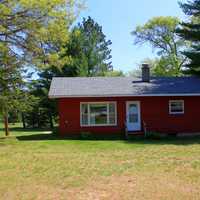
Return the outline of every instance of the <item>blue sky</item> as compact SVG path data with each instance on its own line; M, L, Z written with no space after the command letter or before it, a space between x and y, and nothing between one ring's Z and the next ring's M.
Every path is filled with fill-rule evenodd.
M90 16L98 22L103 28L103 32L106 34L107 38L111 40L113 44L111 45L113 59L112 59L113 65L115 69L122 70L126 72L131 70L135 68L143 59L147 58L151 58L155 56L152 52L151 48L147 46L139 47L133 45L133 38L130 33L138 25L144 24L146 21L155 16L176 16L182 19L185 17L182 11L179 7L177 0L86 0L86 10L82 11L79 21L84 17Z

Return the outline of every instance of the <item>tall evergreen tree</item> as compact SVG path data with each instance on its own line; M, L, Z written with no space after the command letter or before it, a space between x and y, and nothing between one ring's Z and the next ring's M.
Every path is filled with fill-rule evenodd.
M112 56L111 55L111 49L109 48L112 43L110 40L106 40L106 37L102 30L102 27L97 23L90 17L86 19L84 18L82 23L80 23L76 26L73 29L69 36L69 41L63 46L58 48L62 49L62 53L59 55L61 60L67 61L60 67L54 65L48 66L50 67L44 69L40 69L39 76L42 80L43 78L50 82L52 77L59 76L67 77L86 76L84 77L93 76L105 76L107 72L112 72L113 68L111 60Z
M183 38L191 43L191 45L189 49L182 53L187 57L188 57L190 61L186 66L186 72L196 75L200 75L200 28L200 0L192 0L194 1L189 1L186 3L180 3L180 5L186 15L190 16L190 20L188 22L184 22L180 25L183 26L177 30L178 35L179 35Z
M106 40L106 37L102 30L102 27L97 23L90 17L86 19L84 18L82 23L79 23L77 27L75 27L74 32L78 33L77 34L75 40L76 38L76 41L78 36L78 41L79 43L76 49L76 53L74 56L74 64L77 68L79 76L104 76L106 72L114 70L113 69L112 64L110 60L111 60L112 56L111 55L111 49L108 47L113 43L109 40Z
M26 110L30 107L32 96L28 95L25 91L25 85L24 78L22 75L24 72L22 67L22 63L17 60L15 56L10 52L8 48L4 48L4 51L0 51L0 115L2 115L4 120L5 128L5 135L8 136L9 134L8 121L9 113L21 110L21 111Z

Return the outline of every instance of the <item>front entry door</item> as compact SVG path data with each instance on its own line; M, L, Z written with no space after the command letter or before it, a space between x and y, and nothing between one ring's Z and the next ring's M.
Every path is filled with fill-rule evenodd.
M136 101L132 102L127 102L126 108L127 116L127 127L128 131L140 131L141 129L141 124L140 107L140 102Z

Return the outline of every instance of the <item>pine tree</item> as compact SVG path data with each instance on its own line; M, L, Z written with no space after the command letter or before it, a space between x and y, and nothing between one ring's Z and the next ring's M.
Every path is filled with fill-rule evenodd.
M186 72L192 74L196 75L200 75L200 28L200 0L195 0L191 1L187 1L189 2L183 4L181 3L180 5L186 15L190 16L190 20L188 22L184 22L180 25L183 26L177 30L178 35L185 39L185 40L189 41L191 45L190 48L183 52L183 53L190 61L186 66Z
M27 94L27 93L23 91L25 90L25 86L24 77L21 75L25 72L22 68L22 62L18 61L14 54L11 53L8 48L4 48L4 52L2 49L0 52L0 115L2 115L4 120L5 130L5 135L8 136L9 134L8 121L9 113L11 112L27 110L30 105L32 97Z
M78 48L75 48L75 49L77 53L75 57L74 55L74 64L79 67L78 68L78 74L81 76L105 76L106 73L113 70L111 59L111 57L112 59L110 45L113 43L109 40L107 40L105 34L104 34L101 26L90 17L86 19L84 18L82 23L79 23L77 27L73 30L79 32L79 37L78 35L79 41Z

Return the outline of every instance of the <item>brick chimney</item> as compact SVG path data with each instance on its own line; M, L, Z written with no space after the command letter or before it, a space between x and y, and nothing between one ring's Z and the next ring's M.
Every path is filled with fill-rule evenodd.
M150 82L150 71L149 64L144 63L143 65L142 63L142 81L145 82Z

